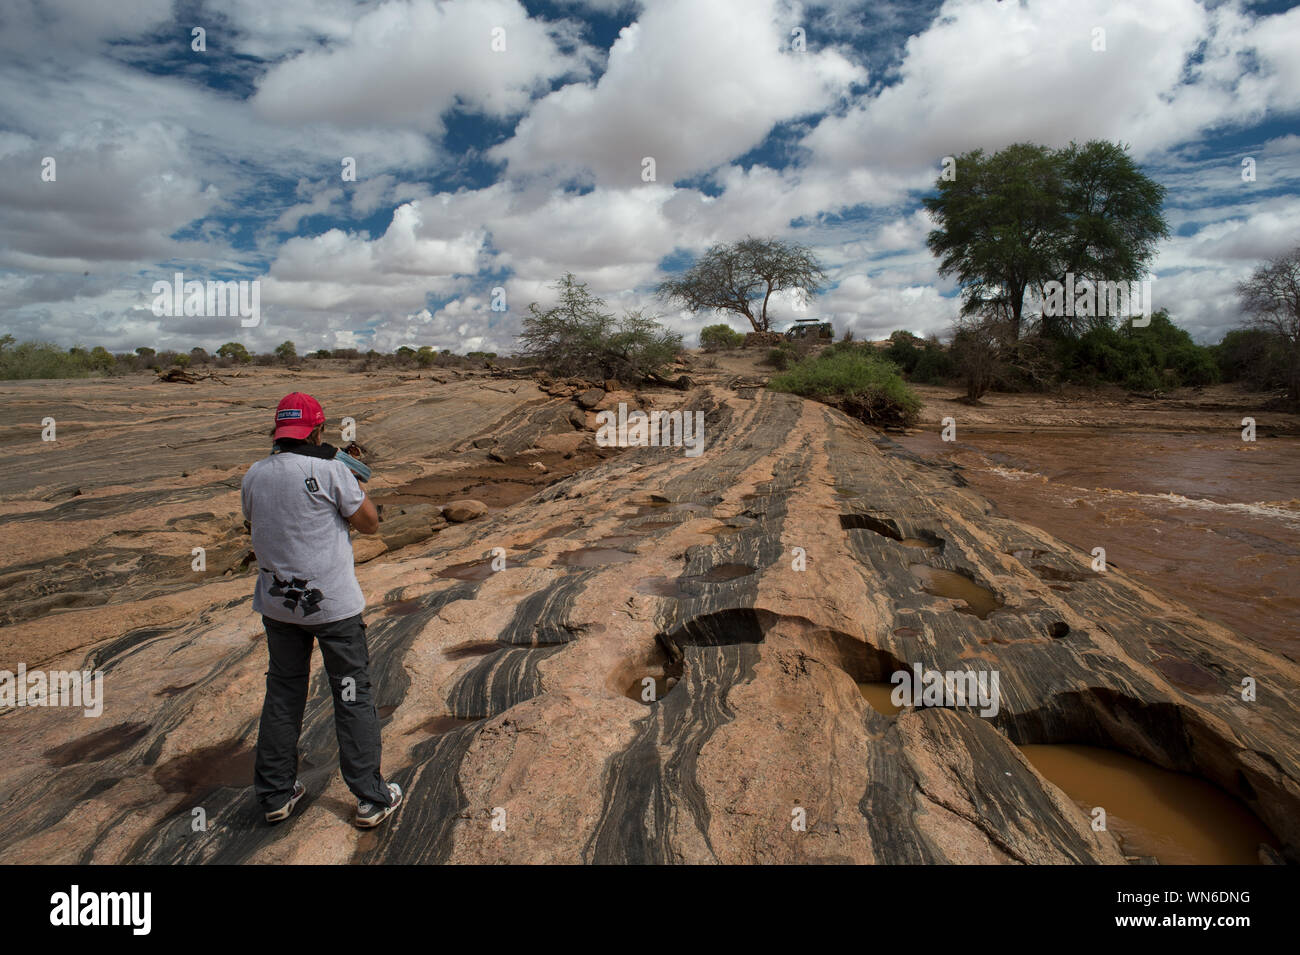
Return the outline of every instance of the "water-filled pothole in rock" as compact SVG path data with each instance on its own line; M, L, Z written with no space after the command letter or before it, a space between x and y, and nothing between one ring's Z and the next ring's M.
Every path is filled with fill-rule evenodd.
M990 613L1004 605L1003 601L989 589L978 584L962 574L922 564L912 564L909 569L919 580L924 590L932 595L963 600L968 608L959 608L959 612L969 612L984 620Z
M128 722L93 732L81 738L46 750L43 755L54 765L60 767L101 760L130 748L147 733L150 724Z
M1072 744L1026 744L1019 747L1038 772L1065 791L1089 816L1095 806L1105 809L1108 830L1120 837L1126 855L1154 857L1162 864L1257 864L1259 843L1277 846L1277 842L1259 820L1239 803L1206 780L1156 767L1126 754L1091 746Z
M865 682L856 684L862 696L871 706L875 711L883 715L891 716L903 711L904 707L895 705L890 698L896 686L887 683Z
M637 560L637 554L611 547L585 547L558 554L552 565L579 568L589 568Z
M691 578L706 583L717 583L735 580L755 573L755 568L746 564L734 563L725 563L711 568L703 574L696 575Z
M617 535L609 536L597 539L594 543L598 546L613 548L618 549L632 547L642 542L642 535L634 534L629 534L625 535Z
M384 706L377 707L377 713L380 720L384 720L391 716L394 711L398 708L397 705L386 705Z
M493 559L474 561L451 565L437 572L436 576L442 578L455 579L467 581L484 581L490 577L496 572L493 567ZM513 568L521 565L506 560L502 569Z

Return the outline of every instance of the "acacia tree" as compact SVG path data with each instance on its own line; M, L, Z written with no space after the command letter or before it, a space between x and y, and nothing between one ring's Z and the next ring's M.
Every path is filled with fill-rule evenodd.
M1243 309L1250 317L1248 324L1273 336L1282 346L1287 365L1288 397L1292 402L1300 402L1300 245L1289 252L1275 258L1256 268L1250 277L1236 286Z
M961 287L963 315L990 315L1003 326L1011 343L1022 335L1025 293L1072 272L1077 279L1129 281L1141 278L1158 242L1170 233L1161 211L1165 189L1142 173L1121 144L1093 141L1056 150L1029 143L1013 144L988 157L979 148L956 158L956 177L937 181L937 194L924 199L924 205L939 224L927 237L928 248L940 259L939 274L956 276ZM1082 328L1082 316L1078 324L1063 318L1049 321L1044 331L1053 334L1077 334Z
M557 376L579 376L597 379L639 380L652 377L680 351L682 338L640 311L627 311L621 319L605 311L605 303L569 272L554 287L559 294L558 304L543 310L536 302L530 303L520 331L521 353Z
M775 291L798 290L810 297L821 292L828 278L816 256L806 247L776 239L747 237L730 245L714 245L690 268L678 278L665 281L658 286L657 293L666 300L677 303L693 312L707 309L733 312L745 317L756 332L770 332L769 302Z

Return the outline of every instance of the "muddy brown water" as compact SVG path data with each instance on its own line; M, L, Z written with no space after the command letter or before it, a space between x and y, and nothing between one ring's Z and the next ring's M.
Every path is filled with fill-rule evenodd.
M611 564L628 562L637 559L637 554L613 547L585 547L557 554L552 566L561 566L575 568L591 568Z
M1300 523L1300 437L1260 437L1254 444L1241 441L1240 432L1171 434L1080 429L1066 432L965 431L956 442L943 442L934 431L901 437L898 442L923 457L959 464L964 478L1006 516L1038 526L1078 549L1079 571L1089 577L1092 548L1104 546L1109 563L1202 616L1222 624L1260 646L1300 661Z
M902 711L905 707L893 705L891 695L896 686L888 683L881 683L868 682L857 684L862 696L874 710L883 715L892 716Z
M1126 855L1153 857L1165 865L1192 864L1259 864L1258 845L1264 843L1277 848L1278 842L1248 810L1221 790L1202 779L1156 767L1128 755L1096 747L1072 744L1037 744L1020 746L1022 753L1043 776L1058 786L1090 816L1094 807L1104 808L1108 830L1119 837Z
M473 561L451 565L437 572L436 577L472 581L485 581L497 572L493 567L493 558ZM503 564L502 569L516 568L522 565L506 559Z
M957 608L962 612L969 612L982 619L1003 605L1003 601L990 590L959 573L922 564L912 564L909 568L926 592L933 595L963 600L967 608Z

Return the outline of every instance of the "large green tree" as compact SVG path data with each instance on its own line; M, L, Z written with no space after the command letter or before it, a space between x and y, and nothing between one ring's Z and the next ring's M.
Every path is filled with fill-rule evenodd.
M1124 146L1099 140L1055 150L1031 143L1016 143L988 156L978 149L956 157L955 175L937 180L937 192L923 201L938 226L928 236L927 245L940 260L940 274L956 276L961 288L964 314L994 315L1014 343L1023 332L1025 293L1072 273L1076 280L1134 281L1144 275L1158 241L1170 234L1161 210L1165 188L1142 173ZM1045 319L1047 334L1077 334L1086 326L1083 317Z
M729 311L744 316L756 332L770 331L769 304L772 294L782 291L795 291L809 298L822 290L827 277L815 255L807 247L777 239L747 237L743 240L727 245L714 245L691 267L678 277L661 283L657 290L659 295L692 311L711 310Z

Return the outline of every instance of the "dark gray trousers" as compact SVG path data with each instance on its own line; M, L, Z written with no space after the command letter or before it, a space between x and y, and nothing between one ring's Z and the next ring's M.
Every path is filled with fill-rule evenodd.
M292 795L298 764L298 744L308 692L313 639L319 644L332 691L340 761L344 782L359 800L387 807L392 799L380 771L381 741L379 717L373 702L365 624L361 614L342 620L316 625L282 622L263 616L269 654L265 699L259 729L255 762L255 794L265 812L281 808Z

